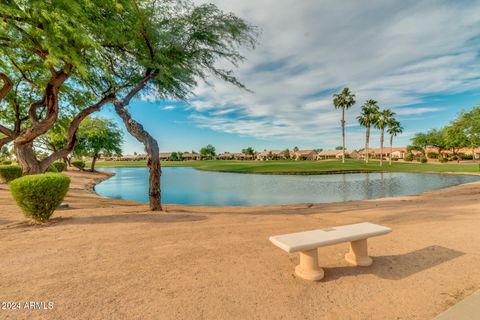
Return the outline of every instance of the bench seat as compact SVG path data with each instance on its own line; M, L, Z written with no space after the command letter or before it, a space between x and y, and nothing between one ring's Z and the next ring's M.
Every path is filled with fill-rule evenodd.
M334 227L273 236L269 239L273 244L289 253L300 252L300 263L296 268L296 274L302 278L309 280L319 280L324 277L324 272L318 265L318 255L317 248L345 242L350 242L350 252L346 254L345 259L350 263L359 266L368 266L372 264L372 260L368 255L367 239L369 238L386 234L392 231L390 228L368 222L354 224Z

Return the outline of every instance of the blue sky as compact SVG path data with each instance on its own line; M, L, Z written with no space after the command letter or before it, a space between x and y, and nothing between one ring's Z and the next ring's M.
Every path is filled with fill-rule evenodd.
M179 151L196 150L210 143L220 151L237 151L251 145L257 150L292 148L297 145L300 149L333 148L340 144L340 113L332 107L331 95L347 85L357 96L357 104L347 112L347 148L361 148L364 143L364 130L357 125L356 118L364 101L368 99L376 99L380 106L394 109L406 132L396 140L395 145L402 146L407 144L414 133L445 125L460 111L480 104L480 1L397 1L375 0L364 1L274 0L219 0L214 2L223 10L233 12L261 28L257 49L243 52L247 60L235 70L239 78L253 93L244 91L211 78L212 86L202 83L196 88L188 102L155 101L154 97L142 96L133 101L129 109L133 115L158 141L162 151ZM143 146L125 133L124 153L143 152ZM108 107L99 115L115 119L123 127L112 108ZM379 139L376 132L372 138L373 147Z

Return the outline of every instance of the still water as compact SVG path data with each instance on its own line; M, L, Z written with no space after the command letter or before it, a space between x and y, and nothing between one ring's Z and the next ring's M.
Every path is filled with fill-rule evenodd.
M392 197L416 194L427 191L480 180L478 176L438 174L398 173L364 173L320 175L268 175L225 173L199 171L189 167L162 168L162 203L219 206L267 205L274 204L320 203ZM148 168L104 168L100 170L115 172L115 176L97 185L95 189L98 194L111 198L132 200L142 202L148 202Z

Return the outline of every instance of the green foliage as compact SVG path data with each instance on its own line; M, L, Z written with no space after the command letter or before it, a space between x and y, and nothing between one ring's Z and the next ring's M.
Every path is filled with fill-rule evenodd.
M216 153L215 147L210 144L200 149L200 154L202 157L203 158L211 159L211 158L215 157Z
M0 182L3 183L9 183L9 182L22 176L22 171L19 165L0 165Z
M422 163L427 163L428 161L428 159L426 157L422 156L420 157L416 160Z
M80 160L75 160L71 162L72 166L73 166L78 169L81 170L83 170L85 168L86 164L84 161Z
M446 157L442 157L438 158L438 160L440 163L444 163L448 162L448 158Z
M247 154L245 155L250 155L254 156L255 155L255 151L252 147L248 147L244 149L242 149L242 153Z
M59 172L63 172L66 168L66 164L62 162L56 162L52 164L57 170Z
M370 128L373 124L374 126L378 120L379 115L380 111L376 100L367 100L363 106L362 107L360 116L357 117L357 121L358 121L360 125L366 128Z
M59 172L55 165L53 164L52 164L48 167L47 172L53 173L57 173Z
M355 100L355 95L350 92L349 88L344 88L341 92L333 95L333 99L334 107L338 109L348 109L354 105L356 101Z
M2 160L2 165L11 165L12 163L12 161L10 160L4 160L3 162Z
M123 142L123 133L112 120L100 118L87 118L82 123L79 128L77 135L78 143L75 149L74 154L77 156L86 156L94 158L95 160L102 155L110 157L114 155L121 156L122 151L121 146ZM94 166L90 169L94 170Z
M425 155L429 158L433 159L437 159L439 157L439 153L433 152L429 152Z
M48 221L54 211L62 202L68 190L70 183L70 178L58 173L48 173L44 174L27 176L16 179L10 183L10 189L12 194L18 205L22 210L25 216L36 220L42 222Z
M172 152L170 157L172 161L181 161L183 160L182 153L183 152Z
M407 153L404 158L404 160L410 162L414 160L414 157L412 153Z

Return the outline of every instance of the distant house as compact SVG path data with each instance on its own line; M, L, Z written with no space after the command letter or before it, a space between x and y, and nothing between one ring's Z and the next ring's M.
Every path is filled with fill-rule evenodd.
M171 160L171 157L172 153L170 152L165 152L163 153L159 153L159 156L160 160L165 160L163 161L170 160Z
M217 159L224 160L229 160L234 159L234 154L227 152L220 154L216 156Z
M297 150L299 151L294 151L290 153L292 158L296 160L315 160L317 156L318 153L314 150Z
M254 156L250 154L240 153L234 153L233 156L234 159L237 160L251 160L255 157Z
M284 151L278 150L271 150L269 151L264 151L257 154L256 159L262 161L269 160L284 159Z
M342 158L342 150L323 150L319 152L318 152L315 159L317 160L338 159ZM345 150L345 156L348 158L357 159L359 156L358 152L354 150Z
M182 154L182 158L185 160L201 160L201 156L200 155L195 153L190 153L186 152Z
M407 154L407 148L405 147L399 147L395 148L392 148L392 158L404 159L406 154ZM380 158L381 150L380 148L369 148L368 150L369 154L369 158L373 159L377 158L378 159ZM383 152L383 157L385 158L389 158L391 150L390 147L384 147ZM364 149L360 153L359 152L360 158L364 159L366 157L366 153Z

